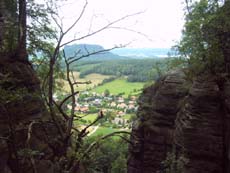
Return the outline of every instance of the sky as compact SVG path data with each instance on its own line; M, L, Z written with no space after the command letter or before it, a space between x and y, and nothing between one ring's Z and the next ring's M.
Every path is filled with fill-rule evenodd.
M128 47L141 48L169 48L176 44L177 41L179 41L184 22L184 0L88 0L88 5L81 19L73 30L65 37L64 42L70 40L74 37L78 38L101 28L111 22L127 15L132 15L129 17L116 24L111 28L105 30L97 34L77 42L77 43L98 44L106 48L112 47L116 45L121 45L128 44ZM84 5L85 0L69 0L63 3L62 4L59 13L62 19L64 29L67 29L79 15ZM133 15L131 14L141 13L137 15Z

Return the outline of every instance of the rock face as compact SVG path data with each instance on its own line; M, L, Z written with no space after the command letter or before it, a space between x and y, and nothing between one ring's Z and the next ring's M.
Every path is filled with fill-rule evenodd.
M47 112L43 101L40 95L40 83L29 63L19 61L0 57L0 173L29 173L33 172L40 173L56 173L59 165L55 165L55 161L59 156L63 154L65 148L59 143L57 139L59 135L58 131L54 124L48 121Z
M161 171L163 168L162 161L165 160L167 153L171 150L173 142L173 134L175 127L175 120L177 112L178 112L180 103L187 93L185 85L184 75L178 72L174 72L166 76L159 80L156 84L145 89L140 99L138 114L139 119L133 126L132 137L131 139L133 143L130 147L130 156L128 162L128 173L153 173Z
M221 96L221 91L215 79L211 77L204 79L204 77L200 77L195 80L187 98L186 97L186 102L179 114L176 120L175 141L178 146L183 146L184 156L188 162L184 164L183 172L190 173L196 173L200 172L205 173L212 173L223 172L224 166L223 167L224 137L225 129L224 124L226 120L224 119L225 114Z
M130 154L128 164L128 173L153 173L169 171L173 172L190 173L229 173L230 159L230 130L230 84L227 77L219 77L207 75L203 75L194 80L193 84L189 86L185 81L182 74L178 73L172 73L159 80L156 84L146 89L143 93L140 99L140 107L138 113L139 120L134 124L131 138L133 145L130 145ZM169 159L167 153L172 153Z

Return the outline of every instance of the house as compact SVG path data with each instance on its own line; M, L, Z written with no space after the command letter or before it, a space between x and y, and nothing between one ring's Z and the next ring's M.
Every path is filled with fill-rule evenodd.
M127 120L119 117L117 117L111 122L115 123L113 124L122 125L127 123Z
M118 105L114 102L113 102L109 105L112 107L116 107Z
M136 96L132 96L131 95L130 100L135 101L136 101L137 97Z
M93 102L94 105L99 106L101 105L101 99L95 99Z
M114 99L110 97L104 97L104 100L111 101Z
M80 94L84 95L89 95L89 92L87 91L85 91Z
M128 107L125 103L121 103L117 105L117 108L124 109Z
M89 111L89 107L87 106L76 106L75 109L75 111L79 111L80 112L85 113Z
M79 103L75 103L75 109L76 111L79 106L80 108L80 104ZM72 108L72 104L68 104L67 107L67 108L71 110Z
M135 101L131 100L127 103L131 104L135 104Z
M124 103L124 98L120 97L119 97L117 101L119 103Z
M81 106L80 108L80 106L77 106L73 109L76 111L80 111Z
M126 114L122 111L118 111L120 112L117 112L117 116L121 117L122 116Z
M89 107L81 107L80 110L80 112L85 113L89 111Z
M128 107L128 109L135 109L135 105L133 104L129 104Z

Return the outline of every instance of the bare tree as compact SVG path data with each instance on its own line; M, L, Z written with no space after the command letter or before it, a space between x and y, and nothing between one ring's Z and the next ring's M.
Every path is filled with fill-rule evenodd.
M74 121L83 118L79 116L75 110L76 103L77 101L75 96L80 93L75 88L80 84L89 84L91 81L81 82L77 81L70 67L73 64L84 58L94 55L106 52L114 49L119 48L126 46L126 45L115 46L111 48L92 52L89 52L85 46L85 54L80 54L82 50L76 51L74 55L70 57L67 56L63 48L67 45L84 39L95 35L109 29L122 29L136 32L132 30L124 27L118 27L114 24L118 24L122 21L140 14L144 12L139 12L132 14L126 15L114 20L95 30L91 30L91 25L88 33L79 37L73 36L73 38L67 41L63 41L68 33L69 34L77 25L83 17L86 10L88 4L87 0L85 2L81 10L79 15L68 28L64 30L62 20L58 13L52 13L51 16L52 19L56 25L58 32L58 36L56 36L56 44L53 51L47 50L49 52L48 55L50 55L49 60L49 71L46 77L43 82L43 89L45 84L49 85L48 86L48 93L43 92L47 101L51 117L59 132L61 136L64 143L68 146L72 145L72 141L73 142L74 153L77 154L82 147L84 137L86 137L88 133L88 129L92 126L96 124L99 120L103 118L103 113L104 112L100 111L97 118L93 122L88 124L81 130L74 127ZM54 84L55 80L54 75L54 69L58 59L61 55L64 59L66 70L66 77L70 90L70 94L66 96L63 100L58 103L54 101ZM70 159L70 163L65 169L71 172L74 172L81 158L77 159L74 157ZM62 129L57 119L56 110L61 114L64 119L66 126L65 130ZM118 131L102 137L100 140L103 140L114 135L123 134L130 134L125 131ZM69 114L64 110L64 106L69 99L71 102L71 109ZM88 149L86 149L82 157L86 156L98 142L95 141ZM75 140L71 141L73 133L74 133ZM135 33L142 34L137 32Z
M58 58L60 55L60 50L65 46L71 43L82 40L89 37L93 36L104 31L108 29L116 28L114 25L119 23L120 22L129 18L140 14L144 12L139 12L132 14L127 15L109 22L100 28L96 30L90 32L85 35L78 37L74 36L73 38L68 41L64 42L63 41L67 34L71 32L81 20L86 10L88 4L88 0L85 0L85 2L78 17L76 19L65 31L63 28L63 23L61 17L57 14L59 13L53 13L52 12L51 17L56 25L58 30L59 36L57 36L56 40L57 42L53 52L49 53L50 57L49 66L49 72L43 83L48 83L48 92L47 101L50 112L52 118L56 123L54 109L55 105L53 97L54 93L54 68ZM79 52L76 52L76 55L73 57L69 57L68 59L65 55L65 60L67 71L67 79L70 86L71 92L70 96L72 100L72 107L76 106L75 105L75 101L74 95L78 94L79 93L74 90L74 85L80 84L81 83L75 81L71 81L70 74L70 70L69 68L70 64L74 63L79 60L86 57L111 50L117 48L125 46L123 45L119 46L116 46L112 48L94 52L88 52L86 49L87 53L87 54L77 57L76 56ZM72 111L70 118L64 114L59 105L59 111L60 111L67 121L67 136L69 136L71 131L73 120L74 115L74 111L72 109L71 113ZM64 131L63 133L60 127L59 130L63 137L64 137ZM58 10L57 6L55 8ZM73 76L72 74L72 78L74 79ZM63 101L62 104L64 103Z

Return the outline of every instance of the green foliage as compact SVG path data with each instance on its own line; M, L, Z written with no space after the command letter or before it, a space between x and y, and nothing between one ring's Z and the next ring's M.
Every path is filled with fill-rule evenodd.
M5 17L3 18L5 19L1 19L1 23L0 40L0 53L10 53L15 50L16 46L17 48L18 35L17 16L18 18L17 9L17 1L13 0L2 0L1 4L0 5L3 7L0 7L1 9L1 13L0 11L1 17L1 18Z
M138 82L132 82L134 83L128 82L124 79L117 79L113 81L105 84L101 86L99 86L92 90L98 93L103 93L107 88L110 92L110 94L117 95L125 95L123 96L128 97L128 95L134 95L138 93L138 92L133 93L134 89L136 89L136 91L142 90L144 83Z
M53 40L56 36L55 30L50 26L50 15L55 12L46 6L41 4L35 3L35 0L27 0L27 17L29 22L27 22L27 50L29 55L36 56L38 52L48 53L47 52L46 48L52 46L51 40ZM18 15L19 5L19 0L3 0L0 5L3 5L2 9L1 14L4 18L4 22L1 31L3 39L0 45L0 52L10 53L12 54L18 46L18 38L19 28L18 21L19 13Z
M184 31L182 39L177 47L178 50L186 62L186 66L189 68L189 72L196 75L205 71L213 73L223 72L224 68L224 63L226 48L229 48L230 32L230 24L229 20L230 14L230 7L229 2L226 1L222 7L219 2L215 0L210 1L206 0L203 0L194 2L190 7L190 12L186 16L186 22Z
M44 81L47 80L48 75L49 71L50 56L43 56L38 57L34 56L32 57L32 61L34 65L34 68L36 72L38 77L39 77L42 82L44 92L45 91L47 91L48 86L47 82ZM60 79L64 79L65 77L64 72L61 66L61 57L59 56L54 66L54 80L55 78L54 85L54 89L55 91L59 91L63 89L63 84ZM52 51L53 47L49 48L52 49L49 51Z
M104 85L102 84L108 83L116 79L116 77L109 77L111 78L107 78L103 80L101 84Z
M110 138L100 143L97 147L91 154L89 160L85 163L87 163L86 167L87 169L86 173L126 173L127 171L127 164L128 146L127 142L123 140L119 139L116 139ZM93 141L97 140L96 137L95 138L91 138L87 141L88 145Z
M28 27L27 25L28 37L28 45L27 50L30 56L40 58L42 57L38 56L42 54L50 57L50 50L54 47L52 41L53 40L57 38L56 33L54 28L50 25L51 21L51 19L50 15L55 13L53 10L46 5L37 3L33 0L28 0L27 6L27 10L28 18L33 22L29 22ZM47 1L48 0L44 1L47 2Z
M109 96L110 95L110 91L107 89L105 89L104 94L105 96Z
M86 62L82 62L82 64L81 64L72 68L78 70L80 69L80 77L82 78L87 75L93 73L97 73L106 75L110 75L118 77L123 76L127 76L127 80L130 82L144 82L157 79L159 76L159 68L163 74L166 70L167 65L166 63L169 59L165 58L167 59L145 59L137 60L139 59L119 60L114 60L102 62L95 61L93 62L89 61L93 64L87 65ZM158 69L155 68L157 67Z

